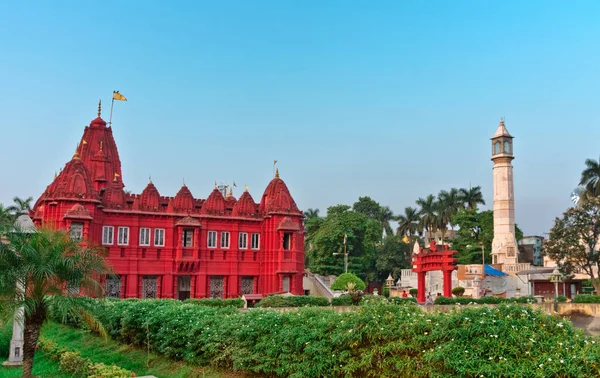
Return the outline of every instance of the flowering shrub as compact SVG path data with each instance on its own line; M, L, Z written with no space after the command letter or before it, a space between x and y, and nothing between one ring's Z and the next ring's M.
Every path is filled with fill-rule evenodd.
M344 294L340 296L332 298L331 301L331 305L334 306L349 306L353 304L352 296L349 294Z
M537 302L536 298L530 296L526 296L518 298L504 298L500 297L488 296L482 297L478 299L465 297L455 297L453 298L440 296L435 298L434 304L439 305L449 305L458 304L462 305L477 304L490 304L513 303L518 303L529 304Z
M457 309L449 313L424 313L415 305L397 305L367 297L368 301L351 312L340 313L317 307L302 308L294 312L279 312L259 309L241 312L233 308L211 308L174 301L137 301L99 302L101 316L111 335L121 341L147 347L176 359L267 376L300 377L375 377L384 376L407 377L499 377L590 377L599 375L600 350L595 338L586 337L566 320L546 315L540 311L518 305L502 304L494 308L482 306Z
M212 307L227 307L244 308L244 300L241 298L228 299L210 298L204 298L200 299L187 299L185 302L203 306Z

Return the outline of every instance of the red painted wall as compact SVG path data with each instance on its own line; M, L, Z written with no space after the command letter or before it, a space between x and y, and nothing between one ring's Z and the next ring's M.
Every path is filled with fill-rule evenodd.
M73 224L83 225L83 237L89 244L102 245L108 250L108 260L114 272L120 279L120 298L143 297L143 278L156 277L156 298L179 298L178 277L190 277L190 298L210 297L210 279L222 277L222 298L240 297L242 289L242 278L249 285L249 278L253 279L251 291L257 294L266 294L280 292L287 288L292 294L303 295L302 278L304 267L304 241L303 216L278 173L268 185L258 204L246 191L238 200L230 193L225 197L216 187L206 200L194 198L185 184L175 197L161 197L151 181L140 195L125 194L121 173L121 164L111 130L99 115L85 130L76 153L37 201L32 212L34 222L38 225L70 230ZM128 241L121 246L118 242L118 227L128 227ZM103 243L103 230L105 226L114 226L112 243ZM165 229L164 246L155 245L154 235L155 229ZM150 245L140 245L140 228L149 228ZM183 230L193 230L192 246L183 247ZM212 248L208 245L208 231L217 231L216 247ZM238 243L239 233L247 233L247 248L240 248ZM254 250L251 245L253 232L260 235L259 247ZM223 232L229 232L229 248L220 245ZM284 243L289 237L288 250L284 249Z

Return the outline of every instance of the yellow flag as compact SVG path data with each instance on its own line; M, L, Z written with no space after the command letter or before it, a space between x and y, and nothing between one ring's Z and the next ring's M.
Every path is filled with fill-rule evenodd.
M126 97L119 93L119 91L113 91L113 98L114 100L127 101Z

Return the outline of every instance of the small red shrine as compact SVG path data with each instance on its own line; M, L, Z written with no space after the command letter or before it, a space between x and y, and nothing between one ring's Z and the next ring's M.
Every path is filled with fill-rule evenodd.
M412 271L417 273L417 281L418 285L417 301L421 303L426 301L426 272L431 271L436 271L441 270L443 274L443 289L445 297L452 297L452 271L456 270L457 259L453 256L458 252L453 250L449 250L447 245L442 245L439 251L434 239L430 243L429 249L419 248L418 253L414 253L412 261L413 266Z
M75 153L37 201L32 211L33 221L38 226L47 226L68 230L73 239L107 248L109 262L115 274L104 278L107 296L121 298L230 298L250 294L268 294L278 292L288 292L298 295L303 295L302 278L304 267L304 239L303 216L278 172L266 188L258 204L247 190L236 200L231 190L227 193L215 187L206 199L195 198L185 184L174 197L161 196L151 180L141 194L125 193L118 150L110 127L100 116L100 105L97 118L87 126Z

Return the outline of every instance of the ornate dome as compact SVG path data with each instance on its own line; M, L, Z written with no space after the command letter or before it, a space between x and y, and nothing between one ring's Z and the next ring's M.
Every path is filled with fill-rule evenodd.
M222 194L219 190L215 188L203 204L202 209L201 207L200 213L204 215L224 215L225 211L225 200Z
M238 217L252 217L257 215L256 209L256 205L253 199L248 191L245 191L241 196L233 208L232 215Z
M275 178L271 181L265 190L260 202L259 211L264 214L276 212L279 213L286 213L301 214L295 202L291 196L287 187L283 180L280 179L278 173Z
M185 211L191 211L193 208L193 204L194 200L193 196L187 186L184 184L173 199L170 202L170 206L172 210L176 212Z
M157 189L151 181L150 181L147 186L142 192L139 196L137 196L134 202L133 208L137 210L154 210L158 209L159 205L159 201L160 195Z
M79 199L88 199L99 200L99 196L94 187L90 172L79 158L76 152L72 160L65 165L65 167L56 178L53 183L49 185L42 197L44 199L68 198Z

